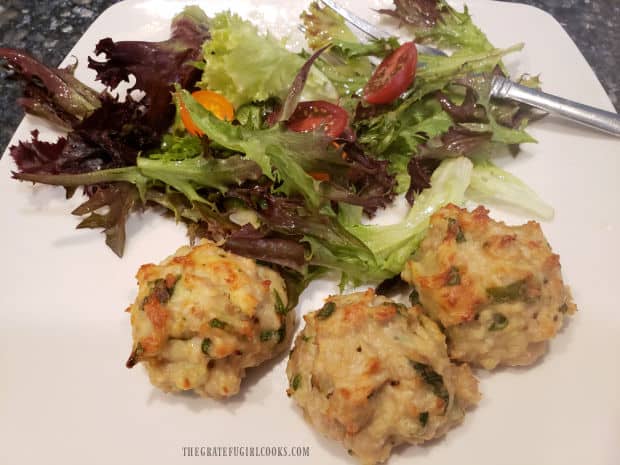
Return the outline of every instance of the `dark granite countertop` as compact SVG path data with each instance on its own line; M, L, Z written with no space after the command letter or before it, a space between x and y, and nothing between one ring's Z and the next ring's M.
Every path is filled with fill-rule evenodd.
M0 6L0 45L4 47L24 48L46 63L59 63L78 40L86 29L107 7L116 2L112 0L4 0ZM612 0L524 0L520 2L538 7L551 13L564 27L576 43L598 76L616 108L620 109L620 81L616 75L620 58L620 2ZM14 103L20 92L15 82L0 81L0 150L1 154L24 113Z

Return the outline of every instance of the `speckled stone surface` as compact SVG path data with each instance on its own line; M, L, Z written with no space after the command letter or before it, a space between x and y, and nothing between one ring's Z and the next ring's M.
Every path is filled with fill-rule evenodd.
M0 4L0 45L4 47L24 48L46 63L58 64L78 40L86 29L107 7L116 2L112 0L3 0ZM620 62L620 0L525 0L520 2L538 7L552 14L565 28L581 50L603 84L616 108L620 110L620 80L617 75ZM3 79L4 75L0 70L0 153L1 153L24 114L14 103L20 92L17 84Z

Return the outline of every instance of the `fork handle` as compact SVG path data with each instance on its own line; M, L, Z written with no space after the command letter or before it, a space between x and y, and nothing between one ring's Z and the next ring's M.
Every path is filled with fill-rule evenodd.
M518 84L499 76L495 76L492 81L491 96L500 98L511 99L558 115L565 118L620 137L620 115L585 105Z

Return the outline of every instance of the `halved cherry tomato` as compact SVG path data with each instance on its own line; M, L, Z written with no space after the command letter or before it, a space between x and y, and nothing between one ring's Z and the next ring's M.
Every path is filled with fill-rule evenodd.
M363 92L364 98L368 103L375 104L385 104L390 103L400 96L413 82L415 75L417 60L417 49L414 42L407 42L402 45L382 61L366 85Z
M304 102L300 102L289 119L287 125L290 130L297 132L308 132L319 128L323 129L327 136L334 138L338 137L345 129L348 123L348 113L342 108L334 104L324 101L308 101Z
M223 96L215 92L207 90L200 90L192 93L192 97L205 108L213 113L217 117L222 120L231 121L234 119L234 108L230 102ZM183 103L179 99L180 116L185 127L190 134L199 136L203 135L202 131L198 128L192 120L189 112L185 107Z

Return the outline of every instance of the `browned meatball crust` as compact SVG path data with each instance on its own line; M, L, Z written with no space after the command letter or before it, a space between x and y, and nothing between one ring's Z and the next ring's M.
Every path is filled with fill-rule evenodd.
M420 307L408 308L369 291L329 297L323 308L305 316L306 326L298 336L288 364L289 394L302 409L309 422L326 436L338 440L363 463L372 464L386 460L394 446L403 443L420 443L440 436L462 421L466 408L477 403L479 396L477 382L466 365L456 366L448 358L444 336L436 324L422 313Z
M402 278L414 286L422 305L431 317L442 324L446 332L450 357L492 369L499 365L529 365L545 353L549 339L553 338L561 327L565 316L573 314L576 310L569 291L562 279L559 256L553 253L538 223L532 221L520 226L509 226L491 219L486 209L480 206L471 212L453 205L448 205L432 216L428 232L415 256L407 263Z

